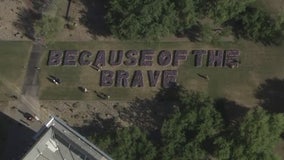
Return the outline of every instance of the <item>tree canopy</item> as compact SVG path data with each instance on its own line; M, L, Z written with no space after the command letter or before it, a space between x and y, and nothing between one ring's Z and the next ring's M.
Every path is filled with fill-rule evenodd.
M126 1L124 0L110 0L108 7L108 12L105 18L109 26L112 33L117 37L121 39L158 39L170 33L174 32L176 14L174 10L174 4L167 0L143 0L145 1L135 0Z
M175 27L176 32L183 32L191 27L195 24L196 24L197 19L197 15L194 9L195 8L194 4L194 0L181 0L175 1L173 0L175 7L175 11L177 12L177 16L176 21L177 19L177 24L175 24L176 28Z
M45 38L47 41L50 40L55 37L56 34L63 28L63 24L60 18L56 17L52 17L48 15L42 15L42 18L36 21L35 21L34 25L35 35L33 36L38 37Z
M226 0L214 0L210 1L202 0L180 0L176 1L172 0L144 0L146 1L132 0L128 1L122 0L110 0L107 6L107 12L105 19L112 34L120 39L159 39L172 34L187 36L191 39L199 39L191 36L196 35L203 36L202 41L208 41L206 38L214 34L216 27L220 31L233 27L238 39L240 37L256 41L267 42L277 42L282 39L283 21L280 19L274 18L269 14L264 12L257 8L253 9L251 8L256 0L234 0L230 1ZM196 32L201 31L208 28L211 29L205 32L192 34L192 32ZM212 26L202 26L205 24L209 24ZM196 30L196 26L200 28ZM209 41L215 40L211 38ZM213 23L207 23L213 21Z
M256 8L247 8L245 12L241 13L239 16L234 18L235 23L235 30L238 35L255 41L260 41L266 43L275 43L279 42L282 35L282 31L284 28L284 23L279 19L275 19L270 16L266 13Z
M275 145L279 142L281 133L283 132L284 126L284 119L283 115L277 114L270 114L261 108L259 107L249 111L239 124L231 131L230 136L226 137L220 137L214 142L219 145L217 152L217 157L220 159L268 159L266 160L273 159L278 159L274 152Z
M103 136L99 138L95 139L96 143L103 149L108 153L115 159L120 160L150 160L155 158L156 154L156 149L153 145L148 139L146 134L136 127L131 127L129 128L125 128L115 131L117 132L110 136Z
M113 134L95 138L95 143L99 145L102 149L109 153L116 159L154 159L160 159L169 160L173 159L182 160L189 160L215 158L220 160L233 159L238 159L243 160L250 159L254 160L263 159L277 159L277 155L273 152L276 145L280 140L280 136L284 129L284 116L281 114L272 114L259 107L249 110L245 115L232 123L226 123L222 115L213 102L211 98L200 93L192 92L188 92L184 90L180 90L181 93L177 93L179 99L176 102L176 106L173 110L171 115L164 121L162 125L155 134L155 139L146 138L154 136L147 134L136 127L120 129ZM159 96L165 95L169 95L164 93Z
M180 99L182 103L178 110L169 120L165 121L162 127L161 132L162 139L163 143L163 147L162 151L163 157L162 159L182 159L186 160L191 159L205 159L208 154L204 145L205 142L216 135L221 130L223 125L222 120L220 113L216 111L210 98L197 93L192 93Z
M231 1L225 0L215 0L211 1L208 1L208 3L211 3L211 8L209 9L209 13L211 16L216 22L221 24L233 18L237 17L240 13L244 12L249 5L256 1L257 0L229 0Z

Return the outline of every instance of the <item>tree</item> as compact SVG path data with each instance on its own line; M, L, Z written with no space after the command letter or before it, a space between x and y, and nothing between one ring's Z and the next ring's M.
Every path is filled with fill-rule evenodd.
M247 7L251 4L257 0L229 0L231 1L225 0L213 0L211 5L212 7L209 12L210 12L211 16L217 23L221 24L231 19L236 17L241 13L246 10Z
M213 144L219 147L216 147L214 155L216 157L220 160L225 160L230 159L231 150L232 144L233 146L232 141L227 139L222 136L218 136L214 141Z
M131 0L127 1L123 0L110 0L108 6L108 10L107 14L105 18L107 23L109 26L110 30L114 35L120 39L158 39L167 35L175 31L176 21L176 13L174 9L174 4L168 0L143 0L145 1L137 0Z
M221 24L237 16L242 12L251 4L257 0L229 0L231 1L225 0L209 0L211 1L205 0L194 0L194 4L196 12L204 17L208 17L213 19L216 23Z
M209 145L204 145L205 143L209 143L210 139L219 133L222 129L223 124L222 119L220 113L216 111L210 98L197 93L193 92L184 96L180 98L181 104L179 108L172 116L172 117L165 121L162 127L161 132L163 148L162 149L162 155L164 160L171 159L179 159L183 160L194 159L205 159L209 154L207 150Z
M124 128L116 131L115 134L97 138L94 139L96 144L99 146L108 153L110 153L114 159L121 160L151 160L155 158L156 154L156 149L151 142L147 139L147 135L138 128L136 127L132 127L130 128Z
M177 32L183 32L191 27L196 24L196 19L197 21L194 5L194 1L192 0L180 0L176 1L174 0L173 2L175 5L175 9L177 13L177 25L176 23L177 28Z
M283 131L284 127L284 116L280 114L270 114L261 108L258 107L249 111L237 127L232 131L230 136L226 137L220 137L214 142L219 146L216 153L216 157L220 159L249 159L253 160L264 159L277 159L277 157L274 153L274 148L279 141L280 140L280 136Z
M36 21L35 21L34 25L35 35L33 35L37 38L45 38L45 40L49 41L53 38L54 38L57 33L63 28L63 23L61 19L57 17L53 17L46 15L42 15L42 18Z
M39 0L41 1L34 0L33 2L32 0L33 7L36 11L41 13L47 11L52 3L54 3L54 0Z
M254 8L247 8L246 11L241 14L237 17L235 17L233 21L236 22L232 25L236 24L234 28L236 34L243 37L251 40L258 41L269 44L272 43L279 43L283 35L282 36L282 31L284 28L284 22L279 19L274 19L264 12L258 9Z
M5 149L5 147L7 136L8 132L7 134L7 126L4 122L3 124L3 121L0 121L0 158L2 154L4 149Z

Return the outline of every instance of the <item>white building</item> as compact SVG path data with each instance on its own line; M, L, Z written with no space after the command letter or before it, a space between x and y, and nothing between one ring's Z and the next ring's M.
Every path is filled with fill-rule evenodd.
M68 126L68 125L58 118L52 117L48 123L39 130L35 137L36 141L35 145L27 152L21 160L112 160L111 158L98 148L74 130Z

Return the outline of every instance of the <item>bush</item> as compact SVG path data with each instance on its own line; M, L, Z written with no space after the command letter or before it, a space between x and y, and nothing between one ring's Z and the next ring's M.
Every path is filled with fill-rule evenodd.
M47 15L43 15L42 18L36 21L35 20L34 27L35 32L34 37L39 38L44 38L48 41L55 37L55 36L63 27L63 19L57 17L53 18L53 17Z

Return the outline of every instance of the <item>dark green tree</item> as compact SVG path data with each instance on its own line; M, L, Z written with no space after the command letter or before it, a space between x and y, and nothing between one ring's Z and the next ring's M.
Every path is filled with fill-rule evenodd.
M161 130L162 142L163 146L162 151L162 159L168 160L175 159L183 160L200 159L205 159L209 154L207 150L208 149L205 144L207 142L221 131L223 125L221 116L219 112L213 107L211 99L198 93L193 92L185 96L181 97L181 104L178 110L173 115L170 119L166 120L163 125Z
M233 143L232 141L221 136L218 136L214 141L213 145L217 146L219 147L216 147L214 155L216 157L220 160L225 160L230 159L231 149Z
M194 25L196 24L197 19L197 15L195 12L194 0L180 0L176 1L174 0L173 2L175 5L175 9L177 13L177 25L176 23L177 29L176 27L177 32L181 33L188 29Z
M238 16L241 12L245 11L247 7L257 0L229 0L231 1L225 0L215 0L211 1L212 4L210 9L209 12L210 16L218 23L221 24L233 18Z
M235 24L234 22L235 26L234 29L237 35L251 40L263 42L268 44L273 43L279 43L282 38L283 38L282 31L284 28L284 23L279 19L275 19L263 11L260 10L256 8L247 8L246 11L241 14L237 17L234 18Z
M107 14L105 18L110 30L114 35L120 39L158 39L167 35L174 32L176 27L176 13L174 9L174 4L169 0L131 0L127 1L123 0L111 0L107 6Z
M284 127L284 116L280 114L271 114L267 112L261 108L256 108L250 110L243 119L238 126L235 126L231 133L231 135L227 137L220 137L214 141L219 146L216 152L216 156L220 159L236 159L243 160L247 159L254 160L262 159L271 160L277 159L277 157L274 153L274 149L276 145L280 140L280 136L283 131Z
M36 21L35 21L34 25L35 35L33 35L37 38L43 38L47 41L49 41L53 39L58 32L62 29L63 29L63 23L62 19L61 19L57 17L53 17L46 15L42 15L42 18Z
M136 127L132 127L130 128L124 128L116 131L116 133L110 136L106 136L92 139L98 146L105 151L111 155L113 159L120 160L151 160L155 158L156 154L156 149L151 142L147 139L147 135L138 128Z
M35 10L41 13L42 12L43 12L47 11L52 3L54 3L54 0L42 0L38 1L32 1L33 6L34 10Z

